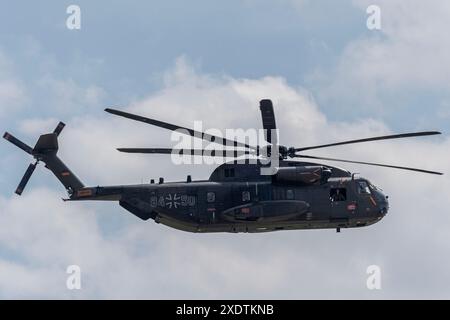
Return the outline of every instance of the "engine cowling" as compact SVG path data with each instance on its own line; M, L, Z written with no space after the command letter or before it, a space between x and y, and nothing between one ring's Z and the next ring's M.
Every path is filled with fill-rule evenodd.
M277 172L273 178L275 182L297 184L307 185L314 184L321 184L326 183L331 176L332 172L331 169L323 166L297 166L295 167L283 167L279 168Z

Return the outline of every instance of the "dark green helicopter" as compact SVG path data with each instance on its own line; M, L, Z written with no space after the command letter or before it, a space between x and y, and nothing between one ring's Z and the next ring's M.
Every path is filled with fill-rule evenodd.
M216 168L208 180L194 181L188 175L186 181L166 183L161 177L157 183L152 180L149 184L86 187L58 157L58 137L65 125L61 121L52 133L41 135L33 149L8 133L4 133L4 138L34 157L37 161L29 166L16 191L20 196L40 160L59 179L69 194L67 201L89 200L118 201L121 206L143 220L152 219L156 222L181 230L192 232L262 232L301 229L336 229L368 226L381 220L387 213L389 208L388 197L368 180L339 168L317 163L287 160L294 158L346 162L407 170L431 174L442 175L438 172L406 167L305 155L304 151L335 146L383 140L435 135L441 133L434 131L409 133L368 138L301 148L288 148L278 144L273 106L271 100L261 100L260 107L267 147L259 147L148 118L112 109L105 109L109 113L174 131L181 130L184 134L201 138L211 142L234 147L234 161L223 164ZM204 150L190 149L130 148L122 148L118 151L130 153L204 155ZM279 161L273 175L264 175L260 173L274 159ZM235 161L243 157L257 157L258 161ZM223 156L223 152L212 152L208 156Z

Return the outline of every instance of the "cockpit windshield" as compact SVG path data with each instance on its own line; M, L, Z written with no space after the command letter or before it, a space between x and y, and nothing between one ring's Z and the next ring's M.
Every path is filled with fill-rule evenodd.
M369 182L368 182L370 189L373 190L382 192L383 190L380 188Z
M361 194L371 194L370 187L369 189L369 184L365 181L358 181L358 192Z

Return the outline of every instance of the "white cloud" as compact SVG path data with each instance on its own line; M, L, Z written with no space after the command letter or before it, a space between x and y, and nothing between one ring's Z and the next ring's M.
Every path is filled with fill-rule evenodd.
M108 203L64 203L59 200L63 188L29 188L22 197L0 198L0 291L1 297L124 298L374 298L450 297L450 289L442 284L449 281L450 259L441 253L448 251L449 200L450 182L449 177L434 177L381 169L348 165L354 171L359 171L384 188L391 197L392 211L382 222L374 226L356 230L345 230L338 235L331 231L299 231L252 235L217 234L203 235L184 233L151 222L143 222L118 207ZM281 129L282 142L299 146L391 132L383 123L369 119L345 123L330 122L304 89L290 87L281 76L250 80L199 74L182 58L166 76L166 85L161 90L130 106L128 110L190 127L194 120L203 120L206 125L219 128L250 127L261 128L258 99L270 97L274 100L278 125ZM213 168L200 166L196 168L172 166L167 156L143 156L119 154L113 148L121 146L170 146L170 134L161 129L104 114L100 117L87 115L69 120L60 140L61 157L87 184L132 183L163 175L170 180L183 180L186 174L194 172L194 178L206 178ZM316 153L379 162L390 162L449 171L450 138L439 140L380 143L329 150ZM383 292L371 292L366 289L366 266L376 263L383 268ZM82 267L82 292L69 292L65 287L65 267L76 263ZM24 127L51 131L55 126L46 119L27 119ZM42 170L38 170L32 180L42 178ZM105 223L114 223L114 228L103 227Z
M88 110L94 107L98 107L105 94L103 89L95 85L83 86L78 85L72 78L62 79L56 78L48 74L39 79L37 83L39 89L48 94L49 102L57 111L65 111L69 114L73 114L73 111Z
M381 9L382 28L378 31L367 31L367 35L348 43L341 56L337 65L331 70L317 70L311 76L312 82L320 83L320 92L325 103L333 101L344 110L357 104L359 108L378 108L380 113L393 106L383 106L380 102L380 98L387 97L411 96L418 92L429 94L448 94L450 89L450 38L448 38L450 6L449 1L438 1L424 2L419 0L409 1L381 1L376 3ZM361 16L364 17L366 8L374 2L369 0L353 0L354 4L361 9ZM366 28L363 22L360 27Z

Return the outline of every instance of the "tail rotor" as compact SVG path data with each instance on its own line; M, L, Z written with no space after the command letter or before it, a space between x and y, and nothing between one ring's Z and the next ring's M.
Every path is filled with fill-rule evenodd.
M42 136L39 140L34 149L28 145L15 137L11 134L7 132L4 133L3 138L34 157L36 160L35 162L30 164L27 169L18 186L15 193L20 196L23 192L30 179L41 159L43 155L42 152L42 148L38 147L40 143ZM59 136L59 135L65 126L64 122L60 122L51 135ZM50 150L55 152L57 150Z

